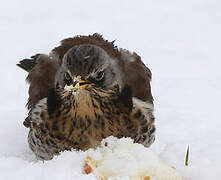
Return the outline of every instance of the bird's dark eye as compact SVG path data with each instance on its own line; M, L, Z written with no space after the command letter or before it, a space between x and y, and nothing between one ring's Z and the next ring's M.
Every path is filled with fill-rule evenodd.
M94 80L98 81L102 80L104 76L104 72L102 71L101 71L97 73L94 79Z
M66 72L64 75L64 80L66 85L71 85L72 81L72 79L69 73Z

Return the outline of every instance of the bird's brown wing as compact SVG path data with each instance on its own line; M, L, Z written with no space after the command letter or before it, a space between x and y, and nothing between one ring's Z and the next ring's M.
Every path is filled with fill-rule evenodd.
M151 81L152 74L149 68L145 66L145 65L142 61L140 55L139 57L136 53L132 53L127 50L120 49L121 55L122 60L123 58L124 64L123 69L125 76L125 82L132 88L133 96L143 101L153 104L153 99L151 91L150 81Z
M53 87L55 75L59 66L58 61L51 56L38 54L36 55L31 57L31 59L25 59L19 62L18 66L25 70L29 73L26 80L30 83L29 92L29 98L27 104L28 109L31 109L37 102L45 97L47 97L49 93L49 90Z

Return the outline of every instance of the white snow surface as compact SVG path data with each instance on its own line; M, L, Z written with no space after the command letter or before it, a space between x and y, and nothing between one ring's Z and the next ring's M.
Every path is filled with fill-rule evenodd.
M27 143L28 130L21 124L27 115L26 106L28 86L25 82L26 73L14 65L19 61L36 53L47 53L64 38L82 34L91 34L95 32L102 33L107 40L116 40L118 46L138 53L153 73L152 90L155 101L155 110L157 133L156 140L151 149L169 164L175 167L185 180L206 180L210 179L217 180L221 178L221 137L220 133L221 123L220 117L221 97L221 20L221 0L187 0L183 1L171 0L141 0L137 1L123 0L95 0L91 1L81 0L66 1L50 0L46 1L42 0L35 1L25 0L10 0L2 2L0 7L1 39L0 43L1 53L0 70L1 83L1 94L0 115L1 119L0 134L1 138L0 145L0 180L30 180L39 179L44 180L51 179L55 180L66 179L95 179L93 175L83 175L81 166L85 157L85 153L77 152L65 152L61 155L48 162L37 162L33 154L29 149ZM185 155L188 144L190 148L189 167L184 166Z

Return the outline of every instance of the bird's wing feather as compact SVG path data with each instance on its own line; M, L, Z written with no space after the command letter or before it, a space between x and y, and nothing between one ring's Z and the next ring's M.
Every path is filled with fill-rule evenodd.
M151 81L152 74L149 68L145 66L146 65L142 62L141 57L134 53L129 52L128 50L120 49L122 60L123 58L124 63L123 72L124 70L125 78L125 82L132 88L133 96L143 101L153 104L153 99L151 91L150 81Z
M135 140L136 143L140 143L147 147L148 147L154 142L155 138L155 127L154 123L155 119L153 115L153 107L151 106L147 107L146 105L144 106L136 101L133 100L133 110L131 114L131 120L135 123L133 124L137 124L137 130Z
M18 66L24 70L28 72L30 72L34 67L37 63L37 60L40 55L41 54L37 54L33 56L32 56L28 59L24 59L20 61L19 62L17 65Z
M23 124L24 126L29 128L34 126L36 128L41 127L41 124L44 124L43 120L44 121L48 118L47 115L48 117L47 108L47 98L44 98L42 99L35 104L29 112L28 117L24 120Z
M29 73L27 77L27 81L30 83L29 92L29 97L27 105L28 109L31 109L37 102L45 97L47 97L52 86L53 88L55 75L59 66L57 60L54 59L49 56L45 55L38 55L31 59L27 59L20 62L20 64L24 66L24 70L25 68Z

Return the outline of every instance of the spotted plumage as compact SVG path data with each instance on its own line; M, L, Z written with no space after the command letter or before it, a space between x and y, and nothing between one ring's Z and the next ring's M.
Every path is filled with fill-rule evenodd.
M38 54L30 59L26 59L20 62L19 66L29 72L27 80L30 82L28 107L30 111L24 122L25 126L30 129L28 139L30 148L35 154L38 159L45 160L49 160L63 151L72 149L83 150L98 146L101 140L109 136L124 137L131 137L135 142L143 144L147 147L151 145L155 138L155 131L153 111L153 102L150 87L151 72L142 62L139 56L134 53L132 54L128 51L116 48L113 44L105 40L98 33L91 36L79 36L63 40L61 45L53 50L49 56Z

